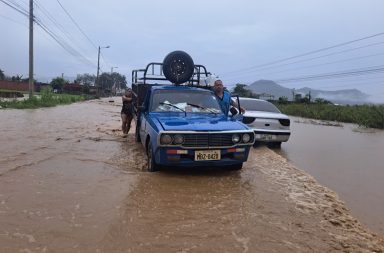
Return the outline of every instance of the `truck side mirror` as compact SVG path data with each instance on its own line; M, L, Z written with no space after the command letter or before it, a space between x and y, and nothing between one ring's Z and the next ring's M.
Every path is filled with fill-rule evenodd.
M230 114L231 112L232 116L236 116L234 115L238 114L238 110L234 107L231 107L230 110Z

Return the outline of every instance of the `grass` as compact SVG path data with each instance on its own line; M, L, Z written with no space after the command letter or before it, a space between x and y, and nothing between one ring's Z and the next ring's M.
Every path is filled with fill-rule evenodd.
M299 104L275 104L283 113L290 115L321 120L337 121L339 122L352 123L356 124L360 126L371 128L384 129L384 105L355 105L351 106L349 105L343 106L328 104L316 104L318 103L308 104L301 103Z
M20 100L2 101L0 99L0 104L1 108L8 108L23 109L34 108L47 107L51 107L62 104L68 104L76 102L85 100L85 96L75 95L61 94L57 94L53 93L51 88L46 88L41 90L40 94L40 98L33 96L29 98L24 100Z
M7 92L11 93L18 92L24 94L28 94L28 91L22 91L14 90L0 89L0 92Z

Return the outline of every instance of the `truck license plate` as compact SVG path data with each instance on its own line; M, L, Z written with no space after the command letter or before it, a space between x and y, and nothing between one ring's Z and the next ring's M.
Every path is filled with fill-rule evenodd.
M198 151L195 151L195 161L213 160L219 160L221 159L221 155L220 150L202 150Z
M275 140L276 138L276 136L267 134L257 134L256 137L256 139L263 140Z

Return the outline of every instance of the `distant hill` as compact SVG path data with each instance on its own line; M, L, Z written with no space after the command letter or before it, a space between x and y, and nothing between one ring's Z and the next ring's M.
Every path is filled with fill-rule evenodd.
M263 94L263 93L272 95L277 99L280 97L284 96L292 100L292 89L287 88L280 85L279 85L273 81L267 80L259 80L249 85L249 89L253 92L257 94Z
M295 94L302 94L303 97L310 92L312 99L321 98L328 100L334 103L343 104L358 104L369 103L369 95L366 94L356 89L348 89L333 91L317 90L306 87L294 90L289 88L284 87L270 80L259 80L249 85L249 89L253 92L257 94L268 94L272 95L277 99L280 97L285 96L291 101L293 97L293 90Z

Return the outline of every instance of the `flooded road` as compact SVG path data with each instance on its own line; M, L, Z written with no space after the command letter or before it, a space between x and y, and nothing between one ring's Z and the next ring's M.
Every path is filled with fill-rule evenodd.
M168 169L155 173L145 172L146 160L142 147L134 141L133 132L123 139L120 129L120 103L109 103L108 99L34 110L0 110L0 252L256 252L384 252L384 237L371 232L351 215L335 193L319 184L308 174L288 163L283 157L264 147L253 150L242 171L229 171L222 169Z
M300 118L292 118L292 135L289 142L283 144L281 150L277 152L285 157L300 168L303 169L313 176L322 184L327 186L337 192L351 210L360 220L371 228L380 233L384 234L384 138L384 131L380 130L369 130L359 129L356 125L348 124L342 124L342 126L332 126L316 125L320 121L313 121Z

